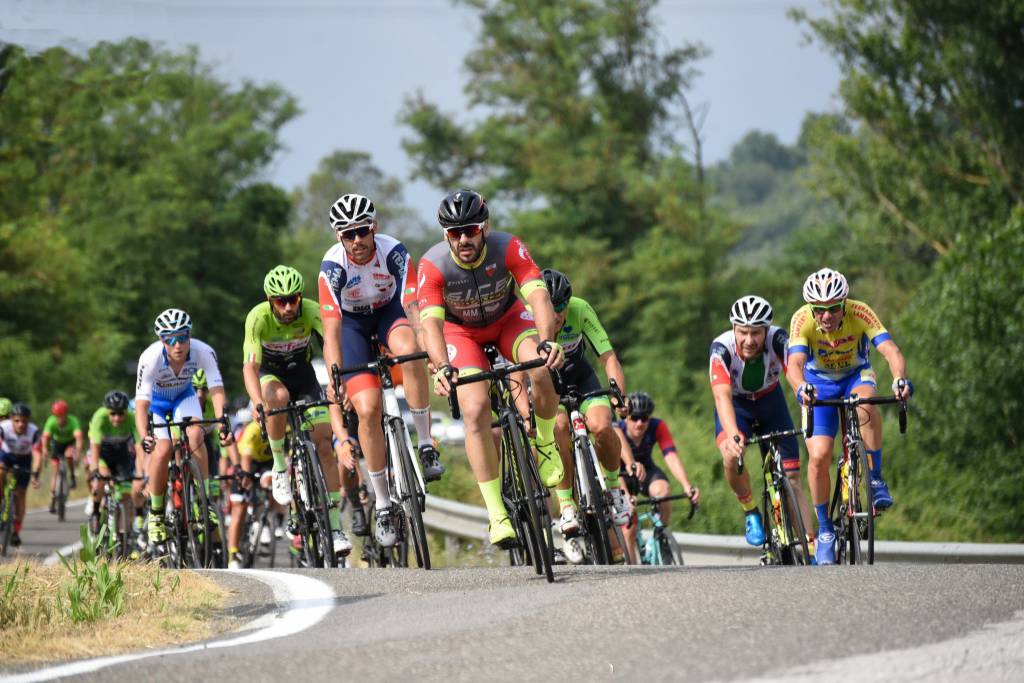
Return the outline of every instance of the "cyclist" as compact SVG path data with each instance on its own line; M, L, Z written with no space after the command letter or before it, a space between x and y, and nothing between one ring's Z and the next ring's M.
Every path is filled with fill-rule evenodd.
M231 443L226 446L222 446L212 425L204 426L206 447L208 459L208 471L211 478L210 487L211 496L213 500L219 500L221 494L220 481L212 478L221 473L221 460L227 461L227 465L239 461L235 443ZM206 374L204 370L200 367L192 377L192 384L203 413L203 419L215 419L215 413L210 395Z
M512 234L490 230L489 210L482 195L464 188L444 196L438 211L438 220L444 232L444 240L430 249L420 261L418 289L425 344L434 368L435 393L448 395L456 372L460 377L490 369L482 345L493 342L504 357L519 363L545 357L546 365L529 371L536 407L537 436L531 439L539 457L539 474L544 486L553 487L563 480L564 471L554 436L558 402L549 371L561 367L565 354L556 340L558 327L551 301L540 272L523 243ZM458 391L459 404L466 426L465 448L488 511L490 543L506 549L516 543L516 533L510 521L501 494L497 452L491 431L491 404L487 384L473 382ZM530 313L514 292L518 285L519 294L533 307Z
M694 505L699 504L701 490L691 485L667 424L660 419L652 417L655 407L653 399L646 392L632 392L625 397L629 417L619 421L615 428L620 441L623 472L634 473L640 484L640 491L650 498L670 495L669 481L663 470L654 464L652 454L655 443L659 446L666 465ZM638 526L631 521L623 528L624 538L633 563L637 562L635 537ZM662 501L659 505L659 513L664 523L668 526L671 512L671 503Z
M51 413L43 425L41 450L50 455L53 472L51 483L51 491L50 514L56 513L56 499L57 476L60 458L66 458L70 488L75 488L77 484L75 470L77 455L84 452L84 435L79 421L76 416L69 414L69 407L66 401L58 399L51 405Z
M786 378L802 404L813 393L812 398L830 399L846 397L855 392L862 397L874 396L877 390L876 377L869 361L869 341L887 361L894 378L893 392L908 399L914 389L909 382L900 390L899 381L907 379L904 356L873 310L864 302L848 299L849 287L846 278L840 273L828 268L823 268L807 277L803 287L805 305L796 311L791 320ZM809 486L818 520L816 556L817 564L831 564L835 562L834 530L827 510L831 488L830 472L833 444L838 426L838 412L836 408L815 407L813 435L807 440ZM877 406L866 405L859 407L862 435L866 446L873 506L880 511L891 507L893 499L882 477L882 436L880 414Z
M231 521L228 532L229 548L229 568L234 569L242 568L236 558L241 540L241 529L247 515L247 508L244 490L251 490L252 485L266 489L270 488L274 459L269 443L263 437L259 422L254 419L245 426L237 445L240 469L244 474L236 478L231 495ZM271 497L267 503L274 512L278 527L283 522L284 508ZM270 529L265 527L261 533L260 542L265 545L270 543Z
M264 280L264 290L267 300L253 307L246 318L243 352L243 376L246 388L254 407L264 406L268 409L282 408L293 400L319 401L323 399L323 393L312 364L312 349L310 342L313 337L323 346L323 327L317 303L303 299L303 276L293 267L278 265L267 273ZM329 497L332 504L329 513L333 551L338 557L345 557L353 547L341 529L339 507L341 497L336 458L332 448L330 418L326 408L320 407L306 411L304 417L312 427L312 439L320 460ZM284 449L287 421L285 413L266 418L266 427L273 460L272 483L273 496L280 505L287 505L292 501Z
M171 434L165 426L165 415L171 415L173 421L180 421L184 418L202 419L202 410L191 383L192 376L201 368L207 374L216 416L223 417L226 399L215 351L207 344L191 336L192 320L184 310L170 308L160 313L154 321L154 331L158 339L141 354L138 365L135 405L136 428L144 451L149 454L148 471L151 508L148 527L148 537L154 553L162 553L166 540L165 497L169 474L168 467L172 451ZM200 425L191 425L186 432L190 449L197 454L197 461L208 495L209 485L205 447L205 432ZM233 439L230 430L224 429L221 434L222 442L229 443ZM148 417L151 413L155 429L150 434ZM215 511L209 510L211 521L216 521Z
M38 489L42 452L40 446L40 431L34 423L30 422L31 412L30 407L22 402L12 405L9 418L0 423L0 495L6 491L6 476L15 476L14 526L10 544L17 548L21 543L20 533L25 515L26 491L31 473L32 486Z
M142 449L138 434L134 411L129 410L129 396L124 392L114 389L104 396L103 405L95 411L89 422L90 457L90 473L104 476L133 477L142 472ZM145 498L143 492L143 483L141 480L130 483L130 496L134 512L133 531L137 537L141 531L145 512ZM102 486L97 479L92 492L91 528L95 531L99 525ZM126 487L120 485L122 503L127 504L129 494Z
M738 459L752 433L752 425L756 420L762 432L793 430L793 426L779 381L786 366L788 335L782 328L772 325L773 309L767 300L755 295L747 295L737 300L730 309L732 328L714 339L710 348L710 383L715 405L714 415L716 442L722 456L725 475L744 512L746 541L753 546L762 546L765 540L763 523L752 491L748 472L738 473ZM790 436L780 444L784 471L791 482L802 514L809 524L812 514L800 487L800 456L796 436Z
M409 279L409 255L405 246L394 238L378 233L379 223L373 201L361 195L348 193L334 202L328 214L338 242L325 253L319 276L319 297L325 332L324 358L327 365L352 366L372 361L371 336L375 334L392 354L401 355L419 352L417 338L419 325L415 283ZM344 391L359 418L358 436L375 494L376 519L375 536L382 547L392 547L397 537L387 478L385 445L382 428L383 400L378 374L367 371L344 377ZM406 395L415 424L424 479L429 482L439 479L444 471L430 435L429 401L426 366L424 362L411 362L402 370ZM346 437L336 430L335 435L340 441Z
M572 295L572 285L565 275L557 270L545 269L541 273L551 299L559 332L556 339L565 351L565 362L558 374L561 384L576 386L582 394L602 388L597 373L585 357L584 339L597 356L609 379L615 380L621 390L625 392L625 382L622 367L604 329L591 305L583 299ZM614 522L620 526L629 522L629 504L620 485L621 446L613 426L613 415L610 401L606 396L586 400L581 407L587 426L594 438L596 451L607 485L614 511ZM560 410L556 418L555 433L566 475L555 489L561 512L560 529L564 535L571 536L578 531L579 525L572 487L574 468L568 416L564 410Z

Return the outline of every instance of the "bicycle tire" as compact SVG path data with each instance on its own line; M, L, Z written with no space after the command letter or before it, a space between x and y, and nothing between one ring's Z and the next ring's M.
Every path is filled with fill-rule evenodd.
M62 455L58 471L58 481L56 489L56 502L58 521L63 522L65 521L67 494L67 467L66 460Z
M187 468L182 472L183 494L182 516L186 533L188 557L181 557L192 569L209 568L212 557L211 528L209 518L209 506L200 470L194 459L189 458ZM198 510L198 516L193 515Z
M616 542L622 554L621 562L616 562L614 556L614 550L612 557L612 564L621 564L627 566L633 564L627 546L624 535L620 526L613 523L612 526L612 531L615 537Z
M585 479L589 493L584 494L582 486L578 486L580 509L583 513L587 537L586 542L591 551L591 563L595 565L611 565L611 550L608 538L607 512L602 489L596 475L591 443L587 438L585 446L581 442L585 437L574 436L574 450L577 450L584 471L577 473L577 480L582 475Z
M667 527L662 527L662 531L659 535L659 547L661 555L661 563L666 566L673 565L683 566L684 562L681 550L672 533Z
M809 550L805 527L803 523L797 498L791 483L788 478L782 477L780 481L780 489L778 493L780 497L780 510L782 526L789 543L782 550L782 564L792 566L809 564Z
M316 526L315 533L317 566L325 568L334 568L338 566L337 558L334 553L330 524L330 501L319 458L312 443L303 438L302 443L307 463L307 468L311 475L306 482L307 486L311 487L309 492L313 508L312 512Z
M503 424L500 457L500 468L502 487L502 497L509 517L517 536L517 543L508 549L510 566L532 566L539 575L543 570L539 560L539 554L535 547L537 534L533 533L529 511L524 502L527 496L522 482L522 478L515 456L509 430Z
M215 504L210 509L214 511L217 519L216 528L219 542L215 541L211 539L212 565L215 568L227 568L229 550L227 542L227 536L224 518L220 505Z
M409 536L411 534L417 562L420 568L427 570L431 569L427 534L422 515L422 510L425 504L425 494L420 488L406 439L400 438L406 435L402 430L406 429L402 418L394 417L392 421L392 435L398 451L404 490L402 506L407 522L405 529L407 533L403 534L407 553Z
M11 496L0 490L0 526L0 556L6 557L7 555L13 530L13 509L11 505ZM11 472L6 476L13 476Z
M269 552L268 564L270 568L274 568L276 564L276 546L278 541L278 537L277 533L278 529L275 525L275 515L268 505L264 502L263 522L264 528L270 529L270 541L268 545L268 554Z
M874 511L871 497L870 484L870 477L865 475L864 466L867 461L862 442L857 444L858 455L853 478L857 490L855 511L858 515L853 522L857 530L858 550L857 556L859 564L873 564L874 558Z
M553 544L550 524L546 525L547 529L543 532L544 518L541 509L542 487L537 466L530 448L528 447L522 425L516 420L511 426L510 438L526 496L525 501L535 536L539 563L548 582L553 584L553 558L551 552Z

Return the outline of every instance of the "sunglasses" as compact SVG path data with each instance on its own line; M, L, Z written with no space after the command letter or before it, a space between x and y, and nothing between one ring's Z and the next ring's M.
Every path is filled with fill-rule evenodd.
M294 295L280 296L271 297L271 300L275 303L281 306L287 306L297 304L301 297L298 293Z
M342 240L349 242L354 241L357 237L361 238L366 236L372 232L373 227L368 225L339 231Z
M553 306L555 313L561 313L566 309L568 305L568 301L558 304L554 304Z
M815 313L837 313L843 309L845 302L841 302L828 306L811 305L811 310Z
M108 411L108 415L111 417L123 417L125 416L125 412L123 411Z
M650 419L650 415L630 415L628 419L632 421L639 422L646 422Z
M177 335L162 337L162 341L167 345L172 347L179 344L183 345L189 342L190 338L190 335L186 333Z
M473 238L480 234L483 228L483 224L470 224L472 225L467 225L448 228L445 231L448 238L452 240L457 240L464 236L469 238Z

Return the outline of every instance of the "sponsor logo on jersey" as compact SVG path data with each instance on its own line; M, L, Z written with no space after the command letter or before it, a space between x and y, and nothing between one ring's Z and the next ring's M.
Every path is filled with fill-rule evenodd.
M453 361L456 357L457 351L456 347L452 344L447 344L446 347L447 354L449 361Z
M361 276L357 275L349 280L346 285L346 289L350 289L354 287L359 284L360 284L361 280Z
M324 304L320 306L323 311L330 312L335 310L334 306L330 304Z
M518 251L519 256L524 260L531 260L530 256L524 244L520 242L519 246Z
M492 277L495 273L497 267L495 263L485 265L485 272L488 277Z
M534 319L533 314L528 311L522 311L520 314L520 318L523 320L529 321L533 321Z
M855 337L853 335L849 335L849 336L832 341L824 339L819 339L818 341L819 345L826 346L834 349L844 344L854 341Z

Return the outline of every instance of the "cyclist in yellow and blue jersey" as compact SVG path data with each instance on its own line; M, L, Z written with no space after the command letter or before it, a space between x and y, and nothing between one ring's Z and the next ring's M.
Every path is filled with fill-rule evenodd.
M793 315L790 328L789 355L786 375L801 404L812 388L816 399L844 398L855 392L861 397L875 396L877 389L875 374L869 362L869 342L886 360L894 377L893 390L908 399L914 388L906 378L905 360L900 350L873 310L864 302L848 299L849 287L845 277L837 271L824 268L808 276L803 288L803 297L807 303ZM830 470L834 440L838 427L838 412L835 408L814 407L814 434L807 440L808 462L808 482L818 519L818 532L816 554L818 564L831 564L835 562L834 531L828 512L828 504L831 491ZM873 506L880 511L891 507L893 499L882 477L882 435L880 415L877 405L859 407L861 427L868 457ZM902 389L897 385L901 379L907 382Z

